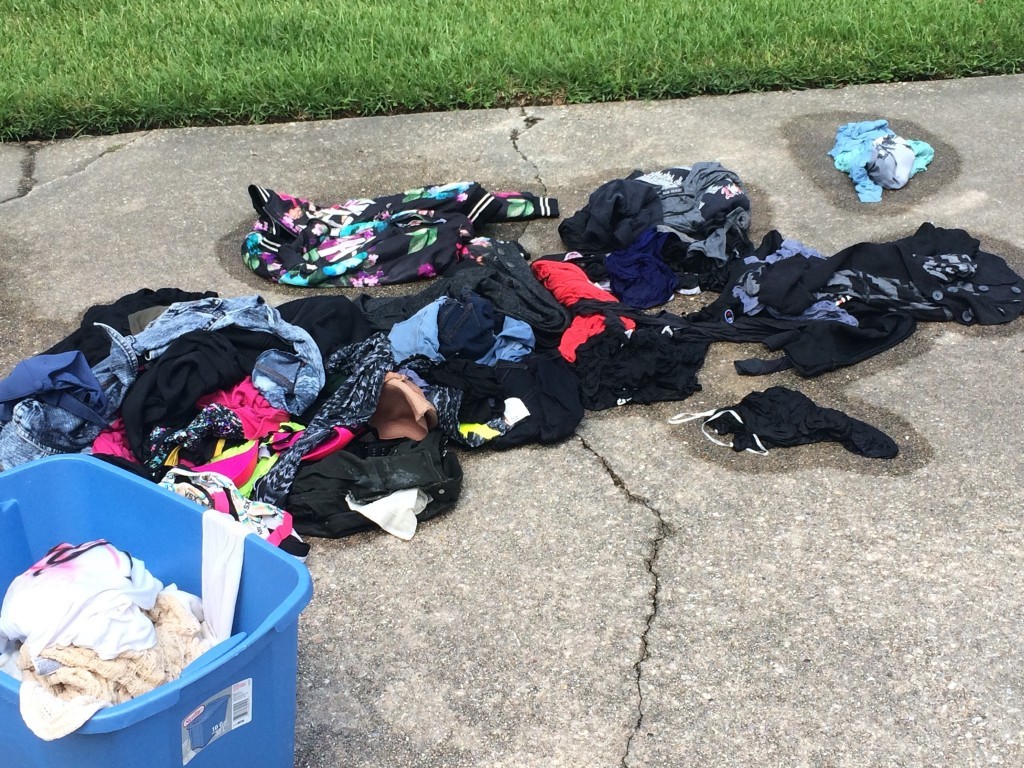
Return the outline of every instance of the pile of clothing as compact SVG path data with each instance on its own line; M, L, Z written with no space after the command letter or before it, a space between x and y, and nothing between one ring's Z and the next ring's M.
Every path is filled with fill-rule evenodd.
M612 180L595 189L585 207L559 225L559 234L570 251L556 258L581 260L595 270L587 273L593 278L605 275L617 296L634 307L645 308L665 303L676 289L721 290L728 262L752 250L749 242L750 202L740 176L714 162L701 162L688 167L676 167L648 173L636 171L623 179Z
M584 404L588 409L683 398L700 388L696 378L708 345L714 341L761 342L778 356L735 361L738 374L757 375L792 369L807 378L857 363L896 345L914 333L917 321L953 321L963 324L999 324L1016 319L1024 309L1024 280L1000 257L982 249L979 241L964 231L923 224L913 235L887 243L858 243L829 256L773 230L755 248L748 235L750 203L740 177L712 162L686 169L672 168L611 181L596 189L585 207L558 227L564 242L577 249L539 258L530 265L537 278L570 313L570 324L558 341L561 354L575 365L582 381ZM719 292L718 298L703 309L680 315L661 308L676 294L703 290ZM874 141L881 135L868 132L860 137Z
M259 274L288 284L355 285L430 279L420 291L402 297L319 295L271 306L259 296L228 298L169 289L143 290L86 312L80 328L52 348L19 364L0 385L0 470L55 452L90 452L241 521L266 539L301 557L308 548L302 535L336 537L379 528L408 540L419 523L452 507L463 483L457 451L557 442L574 433L586 410L686 398L701 388L698 376L711 342L760 342L777 356L735 361L739 374L754 375L790 369L807 378L861 361L907 339L919 320L986 324L1010 322L1024 311L1022 278L965 231L924 224L913 235L887 243L858 243L829 256L773 230L755 247L749 237L750 201L740 177L716 163L698 163L610 180L558 228L569 251L531 260L519 243L475 236L473 224L558 215L557 201L528 193L488 193L478 183L460 182L324 207L256 186L249 188L258 219L241 248L244 261ZM800 433L848 442L850 425L791 396L778 408L775 395L758 420L762 436L778 445L801 444L787 437L798 420ZM718 291L719 297L700 311L679 315L663 307L677 292ZM873 439L864 455L895 456L894 446ZM713 429L725 429L729 421L718 416Z
M914 333L917 321L954 321L965 325L1006 323L1019 317L1024 308L1024 280L1000 257L982 250L979 241L963 230L938 228L926 222L912 235L887 243L857 243L827 258L796 241L790 241L774 230L766 235L757 251L733 265L727 287L713 303L688 318L695 328L712 338L733 341L758 341L783 355L774 359L737 361L736 368L740 374L755 375L792 368L806 378L854 364L894 346Z
M336 537L378 528L409 540L420 522L449 509L460 497L463 471L453 447L504 449L532 442L555 442L572 434L584 415L574 368L544 342L565 328L565 311L533 278L521 249L495 245L442 280L444 290L388 299L315 296L272 307L259 296L229 298L166 289L141 291L87 311L79 329L47 351L23 361L0 384L0 469L56 453L89 452L239 521L266 540L301 558L309 551L306 535ZM533 292L520 286L523 277L534 282Z

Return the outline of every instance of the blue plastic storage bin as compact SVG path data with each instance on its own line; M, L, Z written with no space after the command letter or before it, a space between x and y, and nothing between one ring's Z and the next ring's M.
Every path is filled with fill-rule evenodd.
M25 725L19 711L18 681L0 672L0 764L25 768L96 768L247 765L274 768L294 765L298 616L313 594L311 581L306 565L251 534L244 543L244 563L231 640L221 643L184 670L181 677L131 701L99 711L80 730L51 743L37 738ZM201 589L201 507L92 456L70 455L41 459L0 474L0 598L13 579L60 542L78 543L103 538L143 560L150 571L163 582L200 595Z

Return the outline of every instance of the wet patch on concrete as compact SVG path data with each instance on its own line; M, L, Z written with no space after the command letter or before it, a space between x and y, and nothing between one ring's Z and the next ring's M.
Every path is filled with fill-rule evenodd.
M35 175L36 161L37 155L42 145L34 142L26 145L27 154L22 163L22 177L19 183L17 197L22 197L28 194L34 187L36 183Z
M989 236L988 234L971 231L972 235L980 241L980 250L1001 256L1011 268L1020 274L1024 272L1024 248L1019 244L1012 243L995 236Z
M904 213L912 207L930 198L945 188L959 176L961 171L961 158L955 148L924 127L913 121L898 119L889 121L890 128L903 138L927 141L935 150L935 157L926 170L915 175L906 186L898 190L883 190L881 203L860 203L849 175L836 170L828 153L834 146L836 131L844 123L879 119L877 115L855 112L833 111L806 115L786 122L783 127L791 159L815 186L824 192L830 202L838 208L871 216L892 216Z
M43 317L29 299L33 290L32 280L42 279L38 275L30 279L28 275L20 273L18 265L31 263L28 255L32 252L27 242L12 232L0 232L0 259L6 265L3 277L0 281L0 343L0 378L5 377L17 363L26 358L40 353L68 335L81 324L78 316Z
M756 247L764 236L775 227L773 223L775 218L770 196L758 186L747 181L743 181L750 201L751 217L748 233L751 241Z
M710 463L734 472L758 475L783 475L805 470L829 469L865 476L898 477L909 475L925 466L932 460L934 452L930 445L908 421L887 410L845 397L829 397L817 395L792 382L774 382L807 394L818 406L834 408L881 430L890 436L899 448L899 455L893 459L866 458L847 451L837 442L823 442L792 447L773 447L766 456L745 452L737 452L728 447L716 445L702 435L701 420L669 427L673 432L673 450L684 450L699 461ZM665 419L684 408L673 411L659 407L651 416L664 415ZM731 406L743 398L733 397L721 402L721 407ZM772 385L751 386L750 391L760 391ZM729 436L715 436L719 441L728 442Z
M243 222L229 232L218 239L215 245L215 251L216 259L231 277L258 290L266 288L269 282L258 276L245 266L242 260L240 248L243 241L251 230L252 219Z
M27 142L23 144L10 145L14 148L20 148L22 156L16 161L18 168L17 173L19 177L16 183L10 186L13 193L0 198L0 205L16 200L25 196L34 188L37 182L36 177L36 168L37 156L40 150L44 146L44 142ZM5 182L2 194L6 194L9 185ZM6 163L3 169L7 172Z
M911 422L895 411L872 404L848 393L848 388L862 377L893 370L924 353L934 344L927 334L917 333L898 347L859 364L806 380L791 372L752 377L740 377L731 370L733 360L753 355L764 355L765 350L755 345L733 345L714 351L717 358L711 365L720 372L717 378L704 369L700 379L705 389L687 401L659 404L651 409L651 417L665 420L679 412L698 412L735 405L747 394L779 385L803 393L820 407L834 408L881 430L894 439L901 452L895 459L885 460L860 457L833 443L819 443L793 447L772 449L767 456L742 453L711 443L701 432L701 419L668 427L677 438L675 449L684 449L695 457L735 471L758 474L786 472L824 467L866 475L902 476L910 474L928 464L934 455L933 449ZM727 436L716 439L729 443Z
M506 241L517 241L521 239L531 222L508 222L510 223L493 224L480 227L475 230L475 235L488 237L499 240Z

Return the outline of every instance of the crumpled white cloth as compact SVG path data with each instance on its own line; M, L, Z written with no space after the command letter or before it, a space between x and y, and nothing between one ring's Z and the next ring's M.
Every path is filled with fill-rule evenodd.
M10 584L0 610L0 648L12 642L24 644L33 659L46 647L72 645L93 650L102 659L109 660L127 651L142 651L153 647L157 640L152 621L142 611L152 609L163 584L149 573L144 562L102 540L76 546L59 545Z
M350 492L345 500L351 508L374 522L385 531L403 540L410 540L415 533L418 521L416 515L424 509L431 500L429 496L419 488L410 488L397 491L374 501L364 504L359 503Z

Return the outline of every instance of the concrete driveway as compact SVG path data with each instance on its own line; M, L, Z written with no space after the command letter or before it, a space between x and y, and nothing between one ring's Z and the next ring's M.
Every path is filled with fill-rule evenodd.
M313 542L314 600L301 618L295 765L464 767L1024 765L1024 581L1022 384L1024 324L994 327L922 323L912 339L864 363L806 381L789 372L756 379L737 377L731 361L762 351L756 346L715 344L701 374L703 390L688 401L589 413L574 437L557 446L462 454L466 483L458 506L404 542L382 534ZM218 291L223 296L260 293L273 303L313 293L278 287L248 274L237 253L253 216L245 188L253 182L323 202L460 179L478 180L490 189L523 188L558 196L565 216L580 208L596 185L630 172L716 159L745 179L751 193L755 239L773 227L828 254L859 241L902 238L926 221L967 230L1022 272L1024 235L1024 76L640 103L517 109L246 127L166 130L37 144L0 144L0 373L71 332L85 309L146 286ZM859 458L832 443L741 455L706 442L695 425L667 425L671 414L728 405L773 383L789 386L889 432L902 450L892 462ZM931 142L937 154L930 168L876 205L862 204L826 155L840 122L884 116L900 135ZM496 228L537 255L561 251L555 220ZM671 308L686 313L702 300L677 298Z

